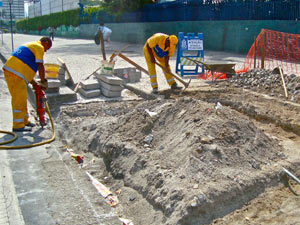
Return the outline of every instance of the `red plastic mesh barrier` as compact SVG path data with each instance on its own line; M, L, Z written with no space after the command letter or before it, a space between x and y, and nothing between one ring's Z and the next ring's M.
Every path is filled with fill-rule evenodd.
M282 68L285 73L289 73L300 74L300 51L299 47L300 41L300 35L275 31L264 29L260 33L251 47L248 53L243 65L243 69L237 72L245 72L253 68L262 68L271 70L279 66Z
M204 73L198 74L197 78L199 79L208 80L212 80L212 75L211 71L205 71ZM226 73L216 72L214 74L214 78L217 79L227 79L227 77Z

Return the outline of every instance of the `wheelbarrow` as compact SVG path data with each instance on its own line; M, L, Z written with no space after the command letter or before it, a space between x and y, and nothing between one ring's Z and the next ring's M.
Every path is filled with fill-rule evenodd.
M216 78L214 75L215 72L226 73L228 78L229 78L236 74L235 73L234 66L235 68L235 63L227 63L214 61L210 62L203 62L191 59L192 58L182 57L184 58L191 61L199 66L204 66L205 70L210 71L212 75L212 80L214 80L218 79L221 75L218 75ZM205 76L205 80L207 77L207 73Z

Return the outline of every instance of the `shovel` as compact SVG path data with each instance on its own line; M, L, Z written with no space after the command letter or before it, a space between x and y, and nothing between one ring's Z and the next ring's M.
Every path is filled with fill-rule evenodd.
M148 71L131 60L127 57L121 53L120 52L119 57L120 57L126 61L131 64L135 67L142 72L143 72L148 75L149 75ZM181 82L185 87L184 90L188 87L191 81L191 79L187 82L186 82L177 75L175 74L170 72L170 74L174 76L174 78ZM156 64L164 70L166 69L158 63L156 61Z

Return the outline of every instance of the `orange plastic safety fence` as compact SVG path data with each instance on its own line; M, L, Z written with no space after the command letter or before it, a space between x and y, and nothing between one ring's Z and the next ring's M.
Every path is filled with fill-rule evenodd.
M271 70L279 66L282 68L285 73L289 73L300 74L300 51L299 47L300 41L300 35L275 31L264 29L258 36L255 41L252 45L248 53L243 66L242 71L246 71L252 68L262 68Z
M212 75L211 71L207 71L207 72L199 74L198 73L198 77L196 78L200 79L207 80L212 80ZM227 77L226 73L216 72L214 72L214 79L227 79Z

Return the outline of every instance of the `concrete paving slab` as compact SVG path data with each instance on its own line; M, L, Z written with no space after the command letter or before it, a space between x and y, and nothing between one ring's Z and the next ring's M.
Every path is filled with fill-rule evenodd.
M48 79L48 88L59 88L61 85L61 81L57 79Z
M101 91L103 95L110 98L113 97L121 97L121 91L114 91L106 89L104 86L101 86Z
M48 88L45 92L46 94L51 93L58 93L59 91L59 87L55 88Z
M102 81L100 81L100 86L110 91L117 92L119 92L123 90L123 87L122 87L118 85L112 85Z
M124 81L120 78L115 76L109 75L104 75L97 72L96 71L95 75L98 79L108 84L114 85L118 85L120 86L123 82Z
M78 90L81 95L86 98L94 98L100 96L101 92L100 87L99 89L91 90L86 90L82 88L78 88L80 89Z
M100 85L97 79L90 79L82 81L80 85L82 89L87 90L89 90L100 89Z
M61 87L58 93L51 93L47 94L47 97L49 106L54 106L58 104L68 103L69 102L76 101L77 99L77 95L74 91L67 87Z

